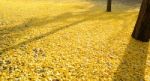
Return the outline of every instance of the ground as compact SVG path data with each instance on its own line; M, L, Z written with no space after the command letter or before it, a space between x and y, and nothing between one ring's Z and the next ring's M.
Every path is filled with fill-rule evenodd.
M112 12L110 13L105 12L106 0L41 0L1 0L0 7L0 80L3 81L145 81L150 81L150 48L149 43L145 43L135 40L131 36L132 32L137 18L140 5L138 4L130 4L114 1L113 4Z

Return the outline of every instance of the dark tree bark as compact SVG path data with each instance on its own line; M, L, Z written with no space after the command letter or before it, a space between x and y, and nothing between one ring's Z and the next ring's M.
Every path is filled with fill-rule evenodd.
M135 26L134 30L132 34L132 37L136 39L144 42L148 42L150 38L150 0L143 0L140 11L138 19Z
M110 12L111 12L111 8L112 0L107 0L107 10L105 11Z

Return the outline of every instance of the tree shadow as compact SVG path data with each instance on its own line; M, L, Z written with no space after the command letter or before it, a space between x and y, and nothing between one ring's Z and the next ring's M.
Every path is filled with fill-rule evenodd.
M56 30L54 29L62 26L57 26L57 23L68 22L67 24L64 24L64 26L68 26L68 25L82 21L82 19L86 19L90 18L87 16L91 16L90 17L96 14L97 12L95 8L92 7L90 8L85 11L79 13L78 11L78 13L74 12L66 12L59 15L53 17L47 16L41 18L37 17L38 18L34 17L36 18L28 18L25 22L15 26L11 27L3 27L3 30L1 27L0 32L0 50L5 48L9 46L11 46L15 44L16 44L15 38L16 39L17 37L17 39L21 37L22 38L21 36L23 36L24 38L23 33L27 31L25 30L30 30L30 29L34 30L35 28L39 30L40 31L39 29L42 27L45 27L50 28ZM43 26L49 24L54 24L52 23L56 23L56 26ZM76 20L72 20L72 18L76 18ZM85 13L86 15L84 18ZM10 44L11 41L12 45ZM98 12L99 14L99 11Z
M50 35L55 33L59 31L70 27L76 25L85 21L87 20L85 19L78 21L65 26L60 27L52 30L52 31L46 33L33 38L27 40L17 44L10 47L4 48L6 49L1 50L1 53L4 52L8 51L12 49L18 48L19 46L24 45L28 43L30 43L34 41L36 41Z
M68 19L69 18L78 16L82 16L81 17L85 15L85 14L88 15L93 15L93 13L98 12L99 12L99 7L100 7L99 5L100 3L103 4L107 2L104 0L98 1L100 0L86 0L92 3L93 4L95 5L86 11L82 12L79 13L81 14L74 15L73 12L67 12L51 18L48 16L42 18L38 18L34 17L36 18L31 18L27 19L24 23L11 27L7 27L7 28L0 29L0 35L7 34L11 32L25 31L23 30L30 28L31 26L35 27L33 26L39 26L46 25L46 24L60 21L64 20L63 21ZM8 33L5 33L6 32Z
M144 72L145 72L146 63L148 52L149 43L143 43L139 41L135 40L131 38L128 45L127 46L123 57L122 58L121 62L116 71L114 74L113 81L145 81L144 78L144 74L145 76Z
M4 52L9 51L9 50L17 48L22 45L27 44L34 41L38 40L50 35L55 33L59 31L70 27L76 25L85 21L94 19L94 20L96 19L94 18L103 20L106 19L104 20L111 19L116 19L114 18L122 19L122 16L127 16L132 15L132 13L128 14L120 14L116 13L119 15L115 16L115 17L110 14L109 15L107 14L103 14L106 12L100 12L96 10L98 9L93 7L89 10L84 12L80 12L79 14L74 15L73 13L69 12L62 14L57 16L52 19L47 18L47 17L40 18L36 18L32 19L31 17L31 20L26 23L21 24L16 26L9 29L4 30L4 31L8 31L8 33L12 34L13 32L16 33L21 31L21 33L20 34L27 29L31 28L32 26L32 28L36 26L38 26L37 28L41 27L39 26L43 27L43 25L49 24L53 22L57 22L59 21L61 22L66 20L70 18L76 17L80 17L81 19L71 22L73 23L68 23L68 25L56 27L52 28L52 30L44 34L28 39L22 42L15 44L17 43L12 44L14 45L4 46L1 51ZM11 41L11 37L15 36L14 35L10 37L8 36L7 38L7 36L1 40L5 40L7 41L3 41L6 43L10 41ZM4 33L3 35L2 33L0 34L1 38L6 34ZM30 25L26 26L24 26L28 23ZM82 17L86 14L87 17ZM8 39L8 40L5 39L9 38Z
M52 26L50 27L50 26L45 26L43 25L51 24L55 22L56 23L67 21L68 23L66 24L67 26L71 24L75 23L79 22L78 23L83 20L93 19L96 18L102 14L104 14L100 12L102 11L99 11L96 5L94 6L93 6L85 11L79 12L66 12L61 14L54 17L44 16L46 17L38 18L39 17L35 18L31 18L27 19L24 23L11 27L4 28L0 30L0 49L3 49L11 46L15 44L16 44L15 38L16 39L17 37L17 39L21 37L23 33L24 32L29 29L29 30L32 29L40 29L42 27L46 27L50 28L49 27L52 29L53 32L53 29L60 27L60 26L56 27ZM76 18L76 20L72 20L72 18ZM12 45L10 43L11 41ZM55 25L57 26L57 24Z
M32 30L37 29L40 31L39 29L42 27L47 27L49 26L45 26L43 25L50 24L56 22L61 22L66 20L66 19L71 17L72 15L73 17L72 13L67 12L62 14L61 14L52 18L47 16L40 18L31 18L27 19L24 23L11 27L4 28L0 30L0 50L8 47L13 45L17 43L15 40L20 38L21 39L25 37L24 32L29 29L29 30L32 29ZM53 29L52 27L54 27L53 25L51 28Z
M7 34L13 32L16 32L23 31L31 27L32 26L33 27L37 26L41 26L46 25L46 24L60 21L65 20L70 17L73 16L72 13L66 12L68 13L64 13L59 15L52 18L48 17L48 16L41 18L31 18L27 19L24 23L11 27L4 28L0 30L0 35L6 34L5 32L9 32Z
M75 17L83 18L85 15L88 16L92 16L99 13L97 5L95 5L85 11L81 12L78 12L76 15L76 12L66 12L61 14L54 17L47 16L40 18L35 17L26 19L26 21L20 24L16 25L12 27L4 27L0 29L0 36L5 35L3 34L8 34L12 32L16 32L23 31L32 27L41 26L52 23L56 22L60 22L64 21L63 22L67 20L68 19Z

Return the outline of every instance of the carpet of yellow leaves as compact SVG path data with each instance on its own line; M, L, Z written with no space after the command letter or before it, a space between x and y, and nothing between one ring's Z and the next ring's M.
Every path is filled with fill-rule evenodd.
M137 18L139 7L133 7L126 4L117 3L113 2L113 12L109 13L105 12L105 0L96 1L96 0L44 0L0 0L0 81L145 81L150 81L150 48L149 43L144 43L135 40L130 37L134 27L135 22Z

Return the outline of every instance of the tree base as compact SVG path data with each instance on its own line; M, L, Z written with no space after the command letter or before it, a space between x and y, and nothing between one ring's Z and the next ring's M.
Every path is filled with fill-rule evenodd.
M144 42L149 42L149 38L145 38L144 36L136 36L133 32L132 36L134 39Z

